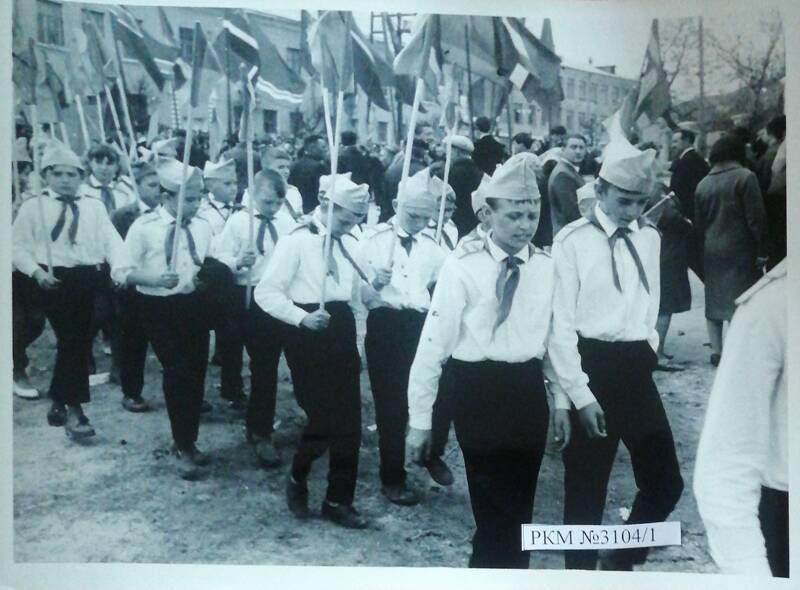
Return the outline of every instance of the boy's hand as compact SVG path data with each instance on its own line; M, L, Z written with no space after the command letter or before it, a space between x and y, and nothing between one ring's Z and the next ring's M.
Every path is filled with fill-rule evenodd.
M330 314L323 310L317 310L317 311L310 313L303 318L300 325L314 331L320 331L326 328L330 321Z
M603 411L598 402L593 402L578 411L581 424L582 424L590 438L602 438L607 436L605 418Z

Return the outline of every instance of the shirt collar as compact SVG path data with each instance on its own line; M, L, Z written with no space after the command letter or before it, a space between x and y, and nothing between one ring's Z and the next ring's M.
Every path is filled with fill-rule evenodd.
M319 235L324 235L327 233L327 229L323 220L327 212L322 209L322 207L318 206L313 213L311 217L311 223L317 228Z
M137 200L139 211L141 214L145 214L146 212L151 211L154 209L150 207L141 200Z
M579 166L574 164L568 160L564 157L563 158L562 156L561 161L571 168L577 173L579 173L580 168Z
M689 152L695 149L693 148L695 147L691 146L687 148L680 154L680 158L678 159L681 159Z
M221 202L214 197L213 193L209 192L207 196L207 200L212 207L218 210L226 207L226 203ZM229 210L233 204L232 202L227 204Z
M399 226L398 237L402 238L412 236L401 226ZM387 220L391 224L393 228L397 228L398 224L396 215ZM437 226L433 226L434 230ZM430 225L427 227L431 227Z
M89 185L93 188L99 189L104 186L92 173L89 178ZM114 187L114 179L106 186L110 189Z
M595 217L608 237L610 237L615 233L619 226L603 211L598 201L595 205ZM636 219L626 226L631 232L635 232L639 230L639 227Z
M495 261L502 262L509 257L509 254L495 243L493 237L493 232L489 231L487 234L485 241L489 253ZM519 258L524 263L528 262L530 255L530 249L528 245L526 245L512 256Z

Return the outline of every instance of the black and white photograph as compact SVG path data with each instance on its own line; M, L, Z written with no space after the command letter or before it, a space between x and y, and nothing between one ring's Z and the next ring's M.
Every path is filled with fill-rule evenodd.
M378 3L365 7L254 3L118 4L47 0L12 0L9 7L7 193L8 359L9 522L3 526L11 567L89 565L338 566L334 569L287 568L273 582L306 570L322 572L315 585L357 566L351 587L414 587L468 570L483 569L481 587L493 586L487 570L529 570L516 580L534 584L545 569L563 573L563 588L592 587L591 579L635 581L638 573L755 576L750 584L789 577L789 286L787 276L787 38L797 17L780 2L684 4L667 14L656 2L585 2L463 7ZM201 577L191 587L224 587ZM67 568L62 586L80 579Z

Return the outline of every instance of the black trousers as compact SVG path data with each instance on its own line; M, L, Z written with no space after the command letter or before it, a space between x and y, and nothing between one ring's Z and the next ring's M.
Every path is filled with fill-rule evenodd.
M72 268L56 267L52 270L55 277L62 282L54 291L40 290L46 316L56 336L56 358L49 393L54 402L70 405L75 405L90 402L89 383L89 361L94 333L92 325L95 298L101 285L102 274L96 266L81 266Z
M789 578L789 505L788 492L762 487L759 508L759 516L762 532L764 536L769 566L774 577Z
M331 318L327 329L315 332L301 327L291 327L287 330L285 353L291 371L297 402L307 415L308 420L293 461L292 474L296 481L303 481L307 478L314 460L329 450L329 463L327 501L349 505L353 501L358 469L359 450L361 439L360 364L356 341L356 325L351 309L346 302L326 302L326 309ZM309 312L316 310L318 305L299 305Z
M575 410L571 411L572 439L563 454L565 477L564 524L601 524L606 500L608 481L620 440L624 443L630 454L635 481L638 489L627 524L664 521L680 499L684 485L680 472L672 432L660 397L652 378L652 372L657 362L657 356L646 341L630 342L608 342L581 338L578 345L584 371L589 378L589 386L605 414L607 437L589 440ZM567 569L596 569L598 554L596 550L565 551L565 565ZM632 565L643 563L647 554L647 548L624 550Z
M433 408L431 434L431 456L442 457L449 438L450 426L453 420L453 400L455 396L451 363L453 359L448 359L442 368L437 395Z
M250 357L251 388L246 417L246 427L248 432L266 438L272 435L275 416L279 360L285 344L286 336L289 326L267 314L253 300L248 311L245 307L245 288L241 286L241 308L238 316L240 320L239 329ZM241 348L237 357L241 368Z
M147 336L163 369L163 389L174 442L179 449L186 449L197 441L200 417L205 385L205 377L208 360L209 335L207 325L204 321L204 307L197 293L166 296L141 295L142 318Z
M26 352L27 348L42 334L45 326L45 315L41 299L41 293L36 281L18 271L13 271L12 276L12 359L14 372L24 372L29 362Z
M472 363L454 360L450 361L455 388L454 413L455 432L464 457L467 480L476 528L472 543L473 549L469 564L472 568L509 568L524 569L529 567L529 553L521 550L521 524L531 523L537 479L546 444L549 412L540 361L536 359L522 363L486 361Z
M407 393L410 369L415 355L425 317L424 313L414 310L401 310L385 308L379 308L369 311L365 341L365 351L368 363L368 371L375 408L375 415L379 441L381 483L385 485L402 485L406 480L405 461L405 436L408 419L408 397Z
M244 385L242 375L245 336L242 328L247 320L245 304L245 288L237 286L231 288L241 293L241 299L234 302L232 307L228 307L223 310L223 321L219 321L215 329L215 351L220 360L221 397L230 399L234 399L242 395ZM256 306L255 302L251 302L251 306Z
M148 344L148 339L143 320L141 295L134 288L130 287L115 292L113 298L114 304L116 329L112 332L112 353L113 363L119 370L120 384L124 397L137 398L142 395L144 383L144 374Z

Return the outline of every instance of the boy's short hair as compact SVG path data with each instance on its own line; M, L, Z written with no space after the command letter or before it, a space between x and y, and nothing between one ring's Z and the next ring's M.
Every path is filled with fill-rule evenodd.
M277 171L267 168L265 168L255 175L254 180L257 189L262 183L269 183L275 192L277 196L281 199L285 198L286 190L286 185L281 175Z
M565 139L565 144L571 139L576 139L581 140L584 144L585 145L589 145L585 136L579 133L570 133Z
M507 199L502 199L495 197L486 197L486 204L492 211L496 210L498 205L499 201ZM530 203L536 205L540 205L540 200L528 199L521 200L517 199L514 199L514 202L519 203Z
M138 185L145 177L152 175L157 175L157 171L155 167L151 164L147 162L143 162L139 161L132 164L132 169L135 181Z
M111 146L107 144L99 144L90 149L87 155L87 159L89 162L96 161L100 162L106 160L113 164L119 164L120 160L119 153Z
M491 123L488 117L480 116L475 121L475 126L480 132L485 133L489 133L491 128Z
M286 160L291 162L292 159L289 153L282 148L273 146L271 146L266 148L262 154L262 162L269 161Z
M525 132L521 132L514 135L513 140L514 143L518 143L523 145L526 149L530 149L532 145L533 141L532 137L529 133Z

